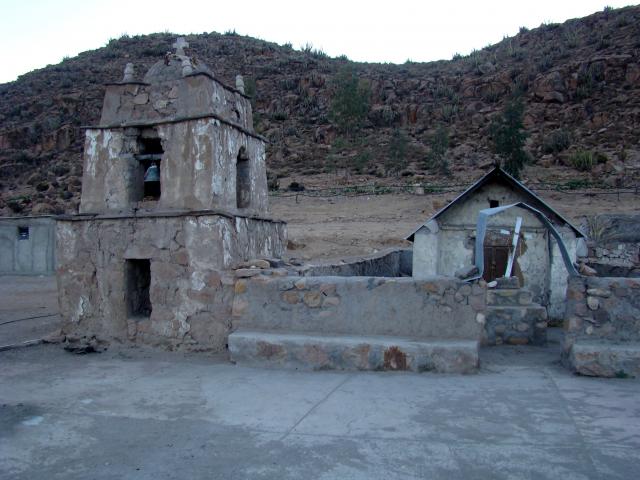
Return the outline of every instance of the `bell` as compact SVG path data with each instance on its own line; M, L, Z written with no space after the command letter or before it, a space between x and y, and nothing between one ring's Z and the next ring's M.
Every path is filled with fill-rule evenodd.
M159 168L156 164L152 164L146 171L144 175L144 182L159 182L160 180L160 173Z

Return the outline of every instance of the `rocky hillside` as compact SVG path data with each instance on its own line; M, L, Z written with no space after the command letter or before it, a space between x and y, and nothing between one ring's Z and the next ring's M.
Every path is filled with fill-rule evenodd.
M255 128L269 139L268 166L274 188L279 177L281 189L292 179L312 186L327 182L396 182L469 181L471 171L490 165L494 160L488 135L489 122L517 92L525 103L524 119L530 163L524 173L524 179L578 185L632 186L640 182L640 6L614 10L610 9L561 24L545 24L464 56L455 56L452 60L426 63L384 64L353 63L346 58L332 58L312 48L299 50L231 33L187 36L193 50L224 82L232 84L237 73L244 74L248 92L254 94ZM82 171L83 125L95 124L99 117L106 82L120 80L125 62L133 62L142 73L170 49L176 34L156 34L115 39L104 47L24 75L14 82L0 85L0 213L7 215L73 211L78 205ZM350 67L370 90L366 120L354 140L339 134L330 114L338 73ZM435 132L443 128L449 139L445 156L451 166L451 173L442 178L429 160Z

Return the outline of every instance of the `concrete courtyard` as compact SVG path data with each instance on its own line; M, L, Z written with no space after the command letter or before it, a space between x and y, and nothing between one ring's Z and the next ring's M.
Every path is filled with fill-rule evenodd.
M412 479L424 478L469 479L635 479L640 471L640 381L628 379L598 379L574 376L559 366L557 332L549 347L496 347L482 351L481 373L469 376L383 372L301 372L246 368L230 364L225 357L165 352L139 348L113 347L100 354L77 355L65 352L60 345L44 345L0 351L0 478L5 479ZM1 282L0 305L7 305L7 296L16 292ZM25 302L30 310L49 311L34 303ZM3 339L12 336L5 329L19 322L3 325ZM20 342L28 334L20 330Z

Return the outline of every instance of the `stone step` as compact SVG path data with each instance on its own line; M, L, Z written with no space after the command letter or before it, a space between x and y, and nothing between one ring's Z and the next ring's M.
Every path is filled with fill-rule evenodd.
M529 290L519 289L491 289L487 291L487 305L494 306L527 306L532 304L533 295Z
M547 312L545 307L535 304L528 306L488 306L486 312L486 319L484 336L482 341L483 345L497 345L502 343L544 345L546 341L547 319Z
M579 374L589 376L626 378L640 376L640 344L636 342L618 344L604 340L596 341L588 341L578 340L570 349L567 360L571 369Z
M442 373L476 373L479 364L478 351L478 342L470 340L443 340L417 339L383 336L354 336L280 332L274 331L237 330L230 335L228 342L231 360L243 365L256 366L272 366L291 369L314 370L336 369L345 370L406 370L419 372L430 371Z

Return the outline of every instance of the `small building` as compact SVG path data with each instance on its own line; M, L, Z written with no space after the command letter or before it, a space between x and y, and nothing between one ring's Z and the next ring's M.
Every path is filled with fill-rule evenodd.
M496 167L412 232L408 239L413 242L413 277L424 278L434 275L454 276L455 272L475 263L474 255L478 215L481 210L522 202L536 209L546 216L559 233L572 261L576 261L577 241L584 237L583 233L534 193L499 167ZM516 208L512 208L491 217L484 241L484 279L488 281L504 276L514 233L516 218L521 216L522 222L512 275L519 277L521 286L532 292L534 302L546 307L550 318L559 319L563 317L568 275L557 244L539 218L531 212Z
M52 275L55 270L55 220L53 216L23 216L19 217L8 217L0 218L0 275Z
M136 78L133 64L126 65L122 82L107 84L100 124L86 128L80 214L59 217L57 227L58 284L63 331L69 338L95 337L99 339L163 345L169 348L224 350L230 328L234 280L229 270L240 262L258 257L281 257L286 245L286 223L268 217L265 140L253 130L251 103L243 90L242 78L236 78L236 88L223 84L206 65L191 55L183 38L175 42L176 54L169 53L152 66L142 80Z

